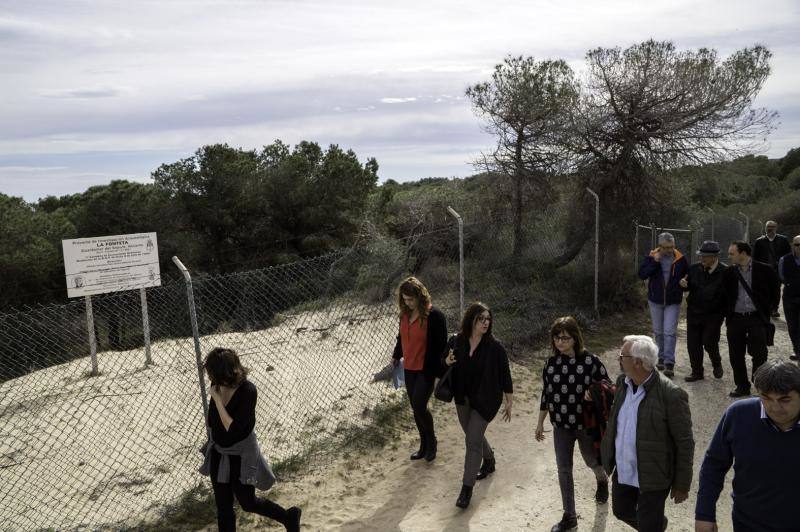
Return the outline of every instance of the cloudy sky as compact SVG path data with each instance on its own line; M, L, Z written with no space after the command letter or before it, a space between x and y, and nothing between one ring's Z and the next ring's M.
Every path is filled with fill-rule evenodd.
M0 192L34 201L43 196L73 193L120 178L146 182L157 165L187 156L202 145L225 142L236 147L258 148L279 138L291 144L305 139L354 149L362 161L371 156L378 158L381 179L408 180L431 176L465 176L472 173L471 160L491 144L463 96L465 87L488 78L494 65L508 54L564 59L580 71L585 51L596 46L625 46L650 38L673 40L681 48L714 47L725 57L734 50L760 42L773 51L773 73L756 103L779 111L781 124L762 152L776 158L800 143L800 8L798 0L633 0L421 1L385 2L381 0L332 1L148 1L0 0Z

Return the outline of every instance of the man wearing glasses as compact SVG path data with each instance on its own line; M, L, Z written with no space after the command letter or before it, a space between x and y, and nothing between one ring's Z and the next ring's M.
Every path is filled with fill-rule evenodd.
M753 252L752 256L753 260L770 265L777 273L779 259L787 254L791 253L789 239L785 236L777 233L778 223L771 220L766 222L765 227L765 234L757 239L753 246ZM774 308L770 310L771 317L779 317L777 300Z
M793 238L791 246L792 252L780 257L778 268L780 279L784 284L783 297L783 308L793 349L793 354L790 359L797 361L800 354L800 234Z
M640 532L662 532L668 526L664 510L668 495L678 504L686 500L691 483L694 445L691 417L687 393L654 368L658 359L658 348L650 336L625 336L619 357L622 373L617 380L617 388L606 431L601 444L602 462L607 473L612 476L612 510L616 517Z

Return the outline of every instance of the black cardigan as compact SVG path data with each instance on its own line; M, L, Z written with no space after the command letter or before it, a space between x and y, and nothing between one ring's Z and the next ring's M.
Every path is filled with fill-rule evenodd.
M426 349L423 370L426 376L431 377L441 377L444 372L444 368L442 364L442 356L447 344L447 331L446 320L442 312L435 307L431 307L427 320L427 336ZM398 360L403 357L403 352L400 335L398 333L393 355L393 359Z
M768 317L773 310L777 308L780 298L780 281L778 275L769 265L752 260L751 264L752 272L751 289L755 297L753 302L759 312ZM733 315L738 295L739 283L735 265L724 270L722 284L726 302L726 316Z
M468 398L470 407L476 410L488 422L492 421L502 405L503 393L513 394L513 386L508 359L505 349L491 334L485 334L470 359L469 356L470 345L468 340L459 334L450 340L448 349L453 346L456 361L453 366L452 380L455 403L463 405Z

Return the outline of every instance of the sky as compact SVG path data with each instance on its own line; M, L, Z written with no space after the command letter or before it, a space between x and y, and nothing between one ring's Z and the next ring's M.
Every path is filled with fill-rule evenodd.
M773 52L772 73L755 103L780 112L780 124L760 153L779 158L800 142L800 4L797 0L616 0L438 1L270 1L138 0L134 1L0 0L0 192L33 202L44 196L71 194L120 178L147 183L154 168L187 157L203 145L219 143L255 150L278 139L293 145L303 139L354 150L361 160L377 158L380 179L413 180L428 177L465 177L475 172L472 162L494 144L463 94L468 86L489 79L494 66L509 54L566 60L580 74L587 49L630 45L650 38L673 41L679 49L716 48L723 57L743 47L764 44Z

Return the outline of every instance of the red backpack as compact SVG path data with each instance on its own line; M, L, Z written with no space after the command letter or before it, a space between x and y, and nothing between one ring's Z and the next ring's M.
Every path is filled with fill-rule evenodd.
M599 464L601 461L600 444L605 433L614 398L616 393L616 386L611 381L605 380L593 383L588 389L593 400L590 401L583 400L584 410L584 427L586 431L592 438L594 444L595 454Z

